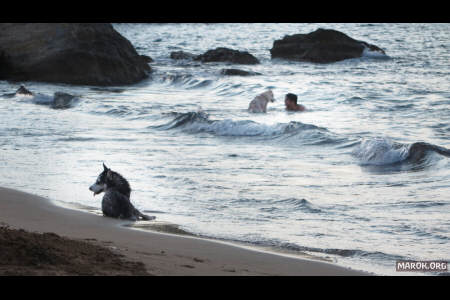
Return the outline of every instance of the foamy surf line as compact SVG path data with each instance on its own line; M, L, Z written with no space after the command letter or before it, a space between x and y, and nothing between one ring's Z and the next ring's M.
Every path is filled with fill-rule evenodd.
M195 234L184 230L180 228L180 225L166 221L159 220L159 216L156 220L147 221L141 220L139 222L135 222L123 219L119 220L122 221L117 225L133 229L143 230L173 234L196 236ZM102 210L98 207L94 207L85 205L78 203L58 201L56 200L51 200L55 205L66 208L83 212L86 212L98 216L103 216ZM144 213L149 213L149 211L143 210Z
M142 261L152 275L347 275L368 275L367 273L346 268L323 262L297 258L243 248L225 243L194 237L135 230L122 226L116 226L122 222L116 219L100 217L93 214L71 209L60 207L45 198L7 188L0 188L0 218L3 224L13 227L36 232L52 232L69 238L89 240L107 244L112 249L134 260Z
M204 235L188 231L181 228L181 225L158 219L150 221L141 221L137 222L122 220L118 225L123 227L146 232L154 232L166 234L188 236L212 240L250 249L294 257L314 259L322 261L326 261L330 262L331 260L312 254L305 253L307 252L311 253L326 253L339 255L343 253L347 253L345 249L340 252L329 252L328 249L324 249L296 246L298 245L292 246L292 244L284 244L253 241L227 239ZM100 208L84 205L77 203L71 203L52 200L54 204L58 206L89 213L94 215L101 216L103 215ZM320 210L316 208L310 208L311 203L304 199L297 201L294 199L288 199L284 201L298 202L299 206L304 206L314 214ZM148 211L144 210L145 213L164 213L162 212Z
M126 220L121 220L119 226L140 230L157 232L182 235L197 236L193 233L187 231L180 228L180 225L166 221L159 220L159 215L156 220L147 221L141 220L139 222L135 222ZM53 203L58 206L89 213L95 215L100 216L104 216L100 208L84 205L77 203L69 203L61 201L57 201L53 200ZM150 212L143 210L143 212L148 213Z

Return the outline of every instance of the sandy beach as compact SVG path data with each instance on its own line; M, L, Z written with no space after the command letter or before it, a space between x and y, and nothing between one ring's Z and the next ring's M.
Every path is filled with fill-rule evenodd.
M93 245L105 247L132 262L145 264L146 271L150 275L203 275L210 276L249 275L278 275L293 276L297 275L328 276L342 275L347 276L367 275L367 273L348 269L324 262L297 258L254 250L206 239L155 232L148 232L126 228L123 221L100 216L86 212L61 207L54 204L48 199L8 188L0 188L0 225L7 226L12 229L21 229L35 233L53 233L62 237L74 240L87 242Z

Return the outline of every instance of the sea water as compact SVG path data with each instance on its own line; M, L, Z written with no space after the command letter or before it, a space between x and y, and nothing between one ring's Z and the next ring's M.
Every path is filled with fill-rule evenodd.
M68 203L77 203L100 211L102 195L94 197L88 189L102 170L102 163L126 177L132 186L131 200L136 207L160 220L178 224L180 228L196 235L252 245L285 253L304 253L317 256L341 265L382 275L395 275L395 261L404 259L421 260L450 260L450 157L429 150L417 160L409 159L410 146L418 141L450 149L450 24L197 24L114 24L114 28L131 41L139 53L154 58L152 75L138 84L113 87L76 86L61 84L0 82L0 185L18 189ZM385 49L387 56L365 52L363 57L327 64L288 61L270 58L270 50L275 40L289 34L308 33L319 28L335 29ZM180 50L200 54L218 46L251 52L262 64L249 66L170 59L170 52ZM249 101L268 89L273 91L276 101L268 104L267 114L247 113ZM78 101L69 107L55 110L46 99L58 91L75 95ZM286 112L284 106L285 93L295 93L307 112ZM221 75L223 68L238 68L263 74L249 77ZM10 95L22 84L40 97Z

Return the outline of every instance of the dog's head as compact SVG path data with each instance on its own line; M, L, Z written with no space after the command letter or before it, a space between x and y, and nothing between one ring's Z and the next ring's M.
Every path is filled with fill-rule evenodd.
M274 95L272 90L269 90L261 94L262 95L269 101L271 102L275 102Z
M93 192L94 192L94 196L102 192L106 189L107 185L108 177L112 176L111 175L111 170L106 167L104 163L103 166L104 169L103 172L101 172L97 178L96 182L88 188Z

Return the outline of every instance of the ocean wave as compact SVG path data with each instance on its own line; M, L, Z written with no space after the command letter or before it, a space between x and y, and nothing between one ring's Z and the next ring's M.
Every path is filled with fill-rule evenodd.
M343 257L362 257L374 259L385 260L404 260L408 258L403 256L398 255L385 253L380 251L368 251L357 249L349 249L327 248L321 248L302 246L291 243L281 243L277 246L283 249L287 249L293 251L308 252L329 254L330 255L335 255Z
M147 118L151 114L154 109L160 108L159 104L155 103L143 105L135 105L134 103L130 103L126 105L119 105L116 103L111 104L98 104L94 109L90 110L90 113L98 115L106 115L114 117L123 118L130 120L141 120Z
M372 260L385 261L406 260L411 258L401 255L387 253L380 251L368 251L360 249L351 249L329 248L323 248L307 246L303 246L295 243L287 242L277 239L262 239L260 237L253 238L248 236L241 239L230 239L231 241L242 242L259 246L268 247L276 250L309 253L317 253L329 255L333 255L348 258L364 258Z
M275 201L273 204L282 204L284 208L285 207L288 206L290 210L298 210L310 213L319 213L323 212L322 209L321 209L312 203L305 199L289 198L288 199L284 199Z
M206 79L194 77L192 74L164 74L155 80L158 82L169 85L177 86L181 86L190 89L195 89L207 87L213 84L214 80L210 79Z
M62 138L58 138L54 141L69 142L88 142L100 140L98 138L90 137L64 137Z
M433 161L431 155L436 154L447 157L450 157L450 150L443 147L423 142L417 142L410 144L397 143L386 138L376 138L372 139L366 139L356 146L352 152L352 155L358 159L362 165L373 165L377 166L390 165L402 163L407 163L413 165L419 165L423 167L429 166Z
M341 103L344 104L356 105L360 105L366 101L367 100L363 98L358 96L353 96L353 97L346 99L342 100Z
M391 104L385 105L375 105L373 109L378 112L382 111L389 112L398 112L404 110L413 110L415 107L415 105L411 103L410 104L406 104L390 105Z
M426 201L411 201L409 202L403 203L399 203L406 206L408 205L412 207L421 208L427 208L432 207L449 205L450 203L446 202Z
M203 133L207 133L218 136L237 137L251 137L276 138L294 140L292 139L300 140L304 144L316 145L330 143L339 143L347 140L335 136L326 129L315 125L292 121L288 123L267 124L263 124L250 120L234 120L230 119L220 120L211 120L208 114L202 111L195 112L179 113L175 112L171 113L173 119L165 124L149 127L160 130L169 130L178 129L191 134Z
M131 108L124 106L120 106L118 107L112 108L105 112L105 114L109 115L118 116L128 116L132 114L133 112Z
M381 165L392 164L401 161L405 160L408 156L409 152L408 146L403 144L397 143L384 138L377 138L373 139L366 139L362 141L359 145L355 147L351 154L358 159L364 165Z

